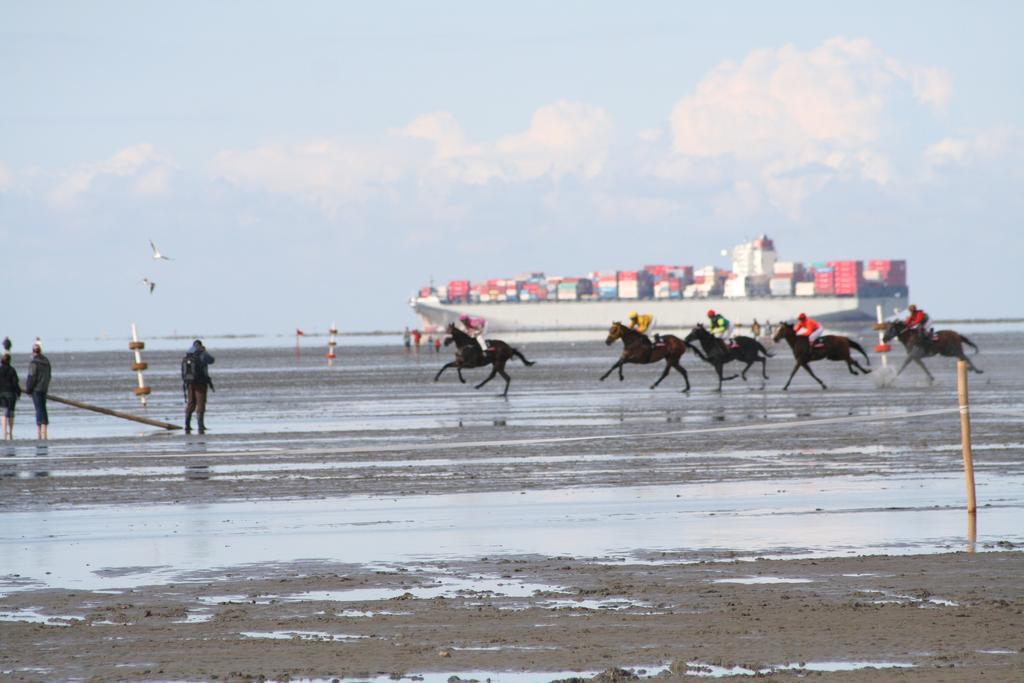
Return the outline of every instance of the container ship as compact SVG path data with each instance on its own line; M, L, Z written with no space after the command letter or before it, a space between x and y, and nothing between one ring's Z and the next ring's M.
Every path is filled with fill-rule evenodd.
M653 314L657 330L684 329L706 320L707 309L719 311L736 324L789 320L802 312L824 322L875 320L877 305L887 314L907 307L909 295L906 260L851 260L802 263L778 260L773 240L762 234L752 241L737 245L731 252L732 270L712 266L648 265L639 270L592 272L583 277L546 276L539 272L477 282L453 279L443 286L426 285L409 301L425 330L438 330L465 313L486 319L488 331L598 330L607 328L613 321L626 319L631 311Z

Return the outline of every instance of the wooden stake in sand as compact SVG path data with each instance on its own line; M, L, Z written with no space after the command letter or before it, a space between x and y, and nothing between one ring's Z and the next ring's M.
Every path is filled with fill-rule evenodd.
M971 443L967 370L968 366L965 360L957 360L957 377L963 457L967 494L967 511L971 514L976 513L976 503L973 459Z
M75 407L116 417L170 430L179 430L183 427L153 419L130 414L77 401L60 397L52 394L48 394L47 399L53 401Z

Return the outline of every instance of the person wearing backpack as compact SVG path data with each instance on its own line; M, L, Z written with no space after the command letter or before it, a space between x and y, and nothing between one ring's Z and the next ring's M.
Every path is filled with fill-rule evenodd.
M181 373L186 402L185 433L191 433L191 420L193 412L197 413L198 431L201 435L206 432L205 421L205 411L207 399L207 391L214 389L212 381L209 375L208 366L216 361L208 352L200 340L196 339L182 360Z

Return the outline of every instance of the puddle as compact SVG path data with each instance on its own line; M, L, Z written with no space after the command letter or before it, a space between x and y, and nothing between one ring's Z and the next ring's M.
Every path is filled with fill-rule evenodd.
M248 638L263 639L286 640L297 639L315 641L347 642L370 638L369 636L361 635L335 634L319 631L273 631L269 632L243 631L238 635Z
M686 675L692 676L716 678L734 676L768 676L781 671L838 672L853 671L872 668L879 669L906 668L914 668L913 664L909 663L889 662L850 662L832 661L810 662L776 665L756 670L738 666L734 667L724 667L693 661L687 663Z
M41 624L56 626L69 626L73 623L83 621L85 617L68 615L45 615L31 608L25 608L14 611L0 612L0 621L15 622L21 622Z
M216 616L212 613L203 611L188 611L184 619L176 620L172 623L183 624L204 623L212 620Z
M422 585L394 588L370 588L350 589L339 591L313 591L283 596L282 601L311 601L356 602L391 600L405 598L428 599L441 598L474 597L482 593L502 597L530 597L539 592L566 592L561 588L544 584L527 583L486 576L476 576L467 578L454 578L444 577L438 580L432 585Z
M259 605L266 604L271 604L271 602L278 599L277 596L257 596L235 595L218 595L216 596L199 596L198 601L204 604L210 605L233 604L255 604Z
M539 602L537 606L547 609L572 609L595 610L624 610L637 607L651 607L646 603L624 599L609 599L601 600L589 599L579 600L565 599L563 600L552 600Z
M924 598L919 598L911 595L899 594L881 590L864 589L856 592L862 594L876 594L884 596L883 598L872 600L872 604L917 604L919 607L926 608L934 606L953 607L961 606L957 602L941 598L932 597Z
M756 585L757 584L793 584L812 583L811 579L764 576L758 576L756 577L734 578L716 579L712 583L726 583Z
M1019 653L1013 650L1005 649L985 649L975 651L981 654L1002 655L1014 655Z

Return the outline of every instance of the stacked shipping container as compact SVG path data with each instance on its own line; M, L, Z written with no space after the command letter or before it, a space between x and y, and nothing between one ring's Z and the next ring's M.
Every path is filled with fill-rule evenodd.
M768 295L773 296L852 296L860 294L889 295L906 289L907 269L905 260L845 261L811 262L807 267L798 262L776 261L766 289L763 282L755 290L728 271L712 266L695 269L691 266L669 265L647 265L641 271L592 272L583 278L545 277L544 273L523 273L511 279L492 279L473 284L468 280L452 280L445 286L420 288L419 297L435 296L450 303L497 302L574 301L592 299L610 300L667 299L719 296L728 288L734 296Z

